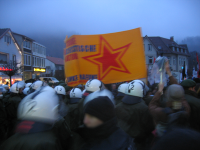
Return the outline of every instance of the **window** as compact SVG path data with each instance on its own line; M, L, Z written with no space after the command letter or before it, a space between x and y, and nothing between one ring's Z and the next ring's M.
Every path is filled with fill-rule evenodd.
M177 52L179 52L179 48L177 46Z
M183 65L184 61L183 63L183 58L181 58L181 65Z
M6 35L4 37L4 42L8 43L6 44L11 44L11 37Z
M170 65L171 65L170 57L167 57Z
M153 57L148 57L149 61L148 60L149 64L153 64Z
M28 65L31 65L31 57L32 56L28 55Z
M43 67L43 59L41 59L41 67Z
M152 49L152 45L150 44L148 44L148 50L151 51Z
M32 66L31 65L31 56L26 54L24 56L24 65Z
M17 63L16 62L16 55L13 55L13 59L11 60L13 60L13 64Z
M179 57L179 67L181 64L181 57Z
M34 61L35 61L35 57L33 55L32 64L34 66L35 66Z
M30 49L30 42L28 41L24 41L23 44L24 47Z
M37 66L37 58L35 56L35 64L33 65Z
M175 51L177 52L177 47L175 47Z
M7 63L7 54L0 54L0 63L2 64Z
M175 51L175 49L176 48L172 47L172 50Z
M33 45L32 48L34 53L35 51L35 43L31 44Z
M177 58L173 57L173 65L176 65L176 59Z
M184 66L185 59L184 57L183 60L183 64Z
M44 60L44 68L45 66L45 58Z

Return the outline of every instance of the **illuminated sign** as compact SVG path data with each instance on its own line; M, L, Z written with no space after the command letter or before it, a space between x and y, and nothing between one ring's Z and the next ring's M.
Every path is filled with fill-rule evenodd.
M2 67L0 67L0 71L13 71L13 69L6 68Z
M44 68L34 68L34 71L41 72L46 72L46 69Z

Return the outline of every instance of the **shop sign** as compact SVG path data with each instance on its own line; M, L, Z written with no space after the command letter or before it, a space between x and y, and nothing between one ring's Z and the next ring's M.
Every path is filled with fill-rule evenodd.
M6 68L2 67L0 67L0 71L13 71L13 69Z
M41 72L46 72L46 69L44 68L34 68L34 71Z

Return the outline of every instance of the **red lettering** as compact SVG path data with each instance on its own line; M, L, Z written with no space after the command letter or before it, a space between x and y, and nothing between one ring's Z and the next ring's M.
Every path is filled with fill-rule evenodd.
M65 62L73 60L78 59L78 57L77 53L75 53L65 56Z
M66 42L66 47L69 47L76 44L76 39L74 38L71 39Z

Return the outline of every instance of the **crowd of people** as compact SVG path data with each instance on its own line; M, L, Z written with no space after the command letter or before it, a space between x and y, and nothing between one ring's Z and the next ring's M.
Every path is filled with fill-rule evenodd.
M6 89L0 93L0 148L2 150L90 150L183 150L190 149L195 150L200 149L200 101L199 97L200 87L194 80L186 79L179 84L171 73L168 61L165 65L166 72L169 77L169 83L167 87L164 87L164 83L159 83L151 86L140 80L136 80L112 84L105 84L101 81L97 79L88 80L85 85L79 85L76 87L70 87L63 83L54 87L49 86L48 84L42 81L36 81L33 83L18 82L12 85L10 89L6 85L2 88Z

